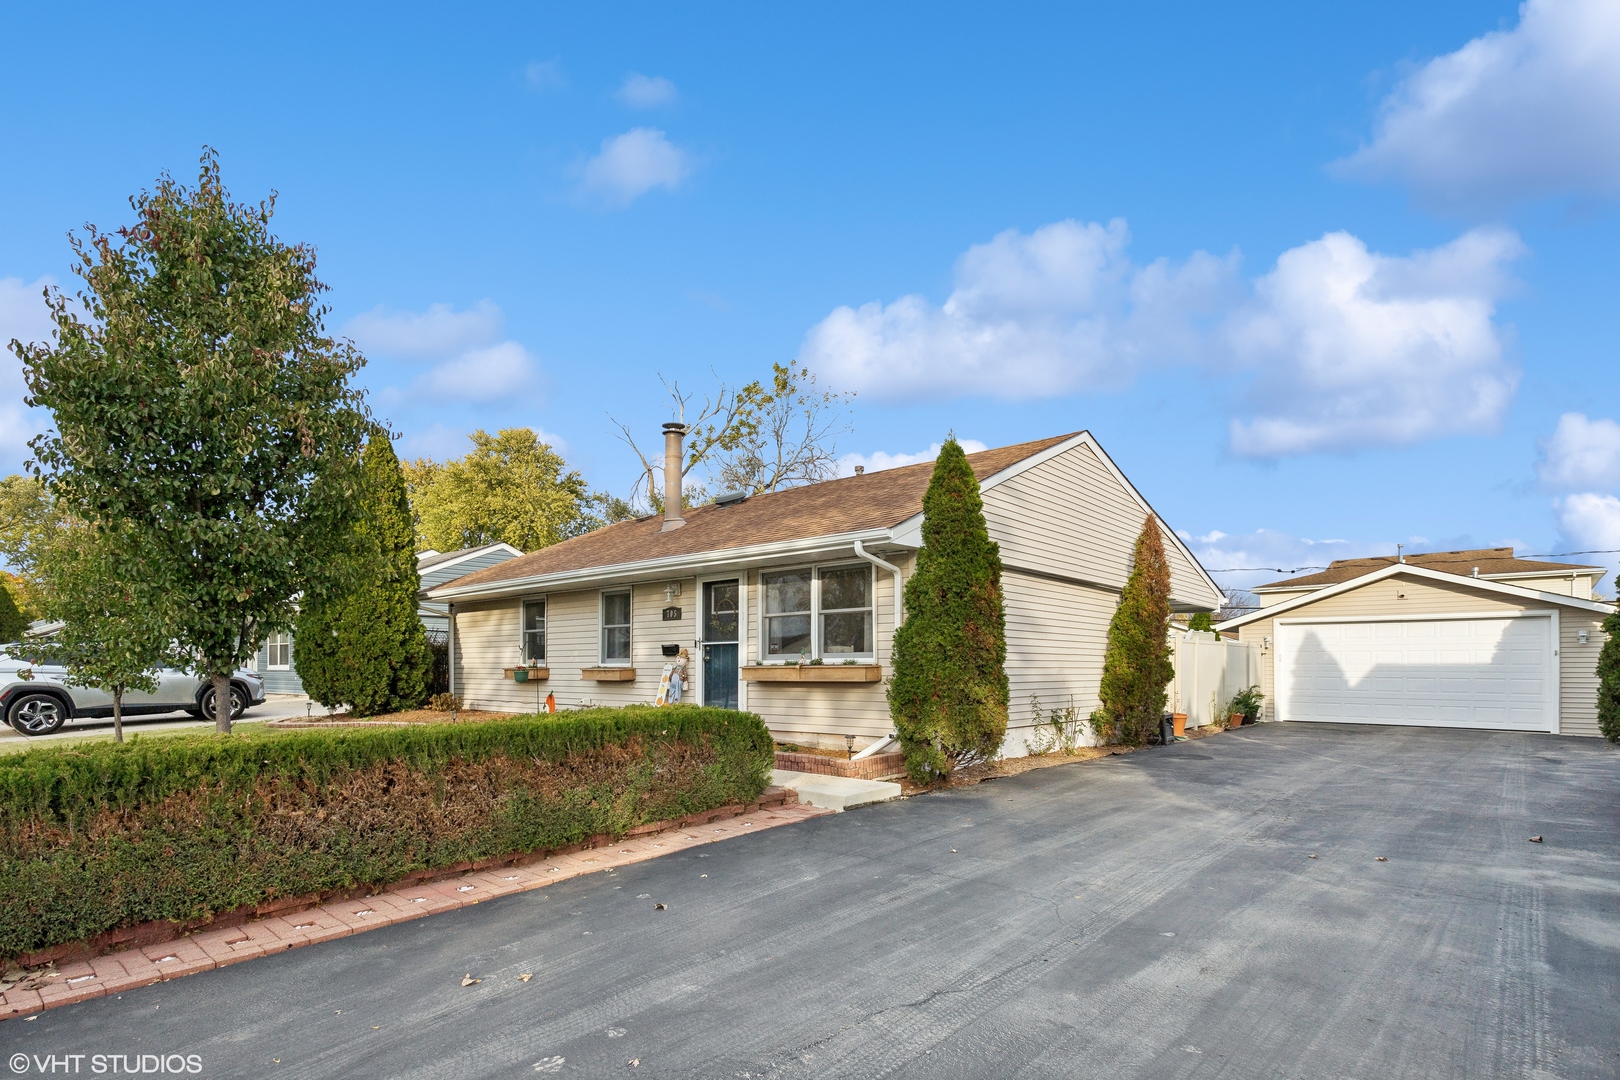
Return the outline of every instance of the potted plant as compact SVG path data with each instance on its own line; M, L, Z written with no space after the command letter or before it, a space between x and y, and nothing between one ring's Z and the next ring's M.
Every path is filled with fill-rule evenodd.
M1227 705L1228 723L1229 729L1238 727L1246 723L1254 723L1258 717L1264 698L1259 686L1255 684L1236 693Z

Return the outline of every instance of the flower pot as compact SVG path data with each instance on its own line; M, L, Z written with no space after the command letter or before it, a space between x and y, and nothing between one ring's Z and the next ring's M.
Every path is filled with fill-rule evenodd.
M1227 728L1230 730L1239 728L1243 722L1243 713L1229 713Z
M1178 712L1172 715L1173 725L1173 733L1174 737L1179 738L1184 737L1187 719L1187 714Z

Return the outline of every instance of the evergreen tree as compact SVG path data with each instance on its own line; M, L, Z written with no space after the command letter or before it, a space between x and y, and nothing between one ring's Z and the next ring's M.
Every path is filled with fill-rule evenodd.
M299 675L309 696L328 706L347 704L359 716L419 707L427 695L432 657L417 610L419 588L411 516L403 472L387 432L377 431L369 440L362 455L364 516L354 532L351 557L355 571L349 584L325 595L308 597L297 619L294 646Z
M0 581L0 644L20 642L28 624L15 602L8 587L4 581Z
M1134 564L1111 622L1099 694L1102 705L1101 734L1106 741L1141 746L1158 727L1168 696L1166 687L1175 674L1167 640L1169 614L1170 574L1156 517L1149 514L1135 544Z
M1597 670L1600 682L1598 693L1598 715L1600 731L1612 743L1620 743L1620 612L1606 616L1601 629L1608 635L1599 655Z
M1208 632L1214 632L1213 620L1211 614L1207 612L1198 612L1193 614L1189 620L1188 626L1189 630Z
M986 760L999 752L1008 724L1009 689L1005 668L1005 617L998 546L989 539L978 482L962 448L952 436L943 444L924 501L923 543L914 572L904 589L906 620L895 632L893 652L894 673L887 690L891 714L905 753L908 773L919 784L943 777L956 767Z

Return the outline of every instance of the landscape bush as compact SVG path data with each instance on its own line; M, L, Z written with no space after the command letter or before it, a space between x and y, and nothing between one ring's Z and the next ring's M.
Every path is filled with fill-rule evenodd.
M31 749L0 761L0 960L156 920L193 923L253 904L387 885L411 874L577 845L594 836L619 836L640 825L756 799L767 786L775 748L763 723L753 714L694 706L605 709L475 723L254 733L239 737L175 736Z
M888 701L910 778L920 785L948 776L953 769L985 761L999 753L1008 728L1010 692L1006 670L1005 616L998 545L989 538L978 481L962 447L952 436L943 444L924 498L923 544L913 573L903 588L906 618L893 637L893 675L888 686Z

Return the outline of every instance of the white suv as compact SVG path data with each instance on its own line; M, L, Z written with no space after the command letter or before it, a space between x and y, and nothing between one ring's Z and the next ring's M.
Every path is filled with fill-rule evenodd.
M35 663L17 658L9 653L14 646L0 646L0 718L20 733L33 737L59 731L70 719L111 717L113 711L111 694L97 689L66 684L67 669L56 663ZM123 694L122 711L124 716L168 713L183 710L200 717L214 716L214 692L211 685L193 674L166 668L159 671L159 685L155 694L130 689ZM250 706L264 703L265 696L262 678L252 671L236 670L231 679L231 714L234 721Z

